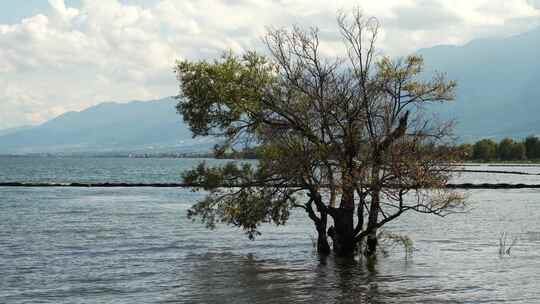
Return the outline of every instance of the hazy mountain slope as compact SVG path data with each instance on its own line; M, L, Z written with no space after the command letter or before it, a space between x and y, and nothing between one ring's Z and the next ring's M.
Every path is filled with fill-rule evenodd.
M450 46L441 46L419 51L425 60L428 71L435 70L447 73L450 78L458 81L458 97L456 102L448 106L443 106L442 113L447 117L456 118L458 122L457 129L458 134L465 140L483 137L525 136L532 133L540 133L540 58L539 54L540 46L540 28L527 33L507 38L489 39L476 40L462 47Z
M25 130L28 130L32 128L32 126L20 126L22 127L18 127L5 129L0 130L0 136L6 135L17 132Z
M78 151L120 151L183 148L200 146L206 149L209 144L204 141L191 139L191 133L175 110L175 101L171 99L144 102L138 101L127 103L103 103L80 112L69 112L31 129L10 133L0 137L0 153L27 152L55 152Z

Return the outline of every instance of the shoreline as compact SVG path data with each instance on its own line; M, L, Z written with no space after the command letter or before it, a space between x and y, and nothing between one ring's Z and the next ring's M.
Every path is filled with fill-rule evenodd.
M6 182L4 183L0 183L0 188L7 188L11 187L20 188L197 188L201 185L180 183L37 183L15 182ZM446 188L451 189L540 189L540 184L524 184L520 183L516 184L500 183L493 183L495 184L485 183L474 184L470 183L461 183L459 184L448 184ZM220 188L234 188L242 185L224 185ZM293 184L291 187L295 187Z
M145 159L205 159L228 160L257 160L257 158L251 157L237 157L229 155L225 155L221 157L216 157L210 153L160 153L154 154L122 153L117 154L113 153L109 154L105 153L101 154L84 153L78 154L77 153L69 154L39 153L34 154L0 154L0 158L76 158L87 159L114 158ZM478 161L467 161L454 165L456 166L473 167L485 166L492 167L540 167L540 160L536 161L490 161L486 162Z

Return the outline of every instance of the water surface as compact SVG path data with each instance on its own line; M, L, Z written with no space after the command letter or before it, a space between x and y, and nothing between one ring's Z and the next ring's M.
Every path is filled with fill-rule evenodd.
M385 228L389 231L408 235L413 239L415 250L412 256L406 257L401 246L387 247L388 255L380 255L377 262L369 265L362 261L353 262L330 257L322 260L314 251L311 238L314 234L313 226L302 212L293 213L289 225L280 227L263 226L263 235L254 241L249 241L241 231L227 226L209 232L203 225L186 220L188 207L204 195L187 189L117 188L0 188L0 303L497 303L540 303L540 190L468 190L470 212L441 218L409 213ZM153 181L165 167L185 168L197 162L181 160L145 160L124 165L127 171L140 173L135 180ZM112 177L125 182L125 176L107 168L115 166L113 161L100 165L100 160L94 160L93 167L110 173L103 175L79 176L94 181ZM519 239L510 255L501 257L498 253L499 236L503 231ZM64 181L77 177L60 161L59 175L54 178ZM167 182L179 175L175 168L157 177ZM86 168L87 164L69 160L75 167ZM0 178L9 179L4 168L0 166ZM36 159L34 165L51 168ZM27 179L50 178L34 174ZM516 183L522 176L508 176ZM30 170L23 164L20 171Z

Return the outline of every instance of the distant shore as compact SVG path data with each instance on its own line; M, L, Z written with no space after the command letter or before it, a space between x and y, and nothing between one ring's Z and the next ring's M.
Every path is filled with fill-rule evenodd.
M54 187L67 188L193 188L200 187L202 185L182 183L44 183L22 182L5 182L0 184L0 188L9 187L40 188L50 188ZM458 184L448 184L445 188L456 189L540 189L540 184L527 184L489 183L480 183L476 184L470 183L460 183ZM233 188L238 187L241 185L224 185L220 188ZM290 187L294 188L299 186L293 185L283 187Z
M0 154L0 157L26 158L30 157L41 158L135 158L139 159L150 158L176 158L180 159L187 158L191 159L195 158L226 159L252 159L250 158L241 158L230 156L217 157L212 153L200 153L194 152L192 153L158 153L154 154L148 153L43 153L21 154Z
M146 153L114 152L96 153L86 152L84 153L40 153L18 154L0 154L0 157L26 158L30 157L41 158L123 158L146 159L156 159L160 158L175 159L214 159L237 160L255 160L257 159L256 155L251 154L246 156L239 153L230 153L217 157L213 152L208 152L164 153ZM508 161L477 161L471 160L458 164L458 166L471 167L478 167L482 166L493 167L540 167L540 159L536 160Z

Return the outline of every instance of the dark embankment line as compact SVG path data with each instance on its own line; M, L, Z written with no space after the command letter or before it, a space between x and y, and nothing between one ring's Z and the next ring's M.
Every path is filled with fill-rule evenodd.
M457 170L449 170L449 172L468 173L480 173L499 174L504 174L523 175L540 175L540 174L534 173L530 173L518 171L507 171L487 170L461 170L455 169Z
M525 167L523 168L532 167L540 167L540 163L489 163L462 163L464 164L460 164L457 166L466 167L482 167L480 166L489 167Z
M69 188L67 187L78 188L123 188L149 187L158 188L191 188L199 186L194 184L174 183L35 183L13 182L7 182L5 183L0 183L0 187L18 187L39 188L62 187ZM540 189L540 184L514 184L500 183L492 184L484 183L478 184L464 183L462 184L448 184L446 188L455 189ZM228 188L239 187L234 185L223 185L222 188Z
M197 185L190 184L176 183L37 183L15 182L8 182L6 183L0 183L0 187L82 187L108 188L121 187L158 187L167 188L180 187L184 188L191 187L196 187Z
M516 184L498 183L492 184L486 183L476 184L466 183L461 184L448 184L446 188L455 189L540 189L540 184Z

